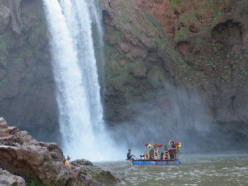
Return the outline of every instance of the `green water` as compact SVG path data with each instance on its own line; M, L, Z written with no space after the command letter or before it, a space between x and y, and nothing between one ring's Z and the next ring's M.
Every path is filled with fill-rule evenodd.
M162 166L131 166L129 162L118 162L98 163L97 165L105 169L112 171L114 175L118 177L121 181L119 185L156 186L172 185L175 186L231 186L248 186L248 155L209 155L207 156L181 156L182 165Z

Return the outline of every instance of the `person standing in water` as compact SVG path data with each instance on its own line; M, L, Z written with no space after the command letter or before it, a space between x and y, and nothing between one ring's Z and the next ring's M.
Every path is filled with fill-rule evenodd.
M127 160L132 160L134 155L132 154L131 153L131 149L128 149L127 158Z

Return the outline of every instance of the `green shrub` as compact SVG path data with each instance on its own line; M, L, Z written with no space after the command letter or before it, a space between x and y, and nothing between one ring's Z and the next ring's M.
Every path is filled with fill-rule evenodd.
M188 30L186 28L182 28L176 32L174 38L174 39L176 42L181 41L187 40L188 36Z
M172 7L176 6L180 6L181 4L181 0L171 0L170 3L171 8Z
M28 183L27 181L27 186L40 186L40 184L38 184L34 181L29 181Z

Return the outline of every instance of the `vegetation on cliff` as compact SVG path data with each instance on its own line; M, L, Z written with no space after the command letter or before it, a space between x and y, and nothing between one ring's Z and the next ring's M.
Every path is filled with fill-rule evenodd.
M203 99L207 104L209 110L214 120L221 124L225 124L234 132L237 128L235 124L242 127L247 125L248 85L247 47L248 43L247 25L247 11L248 5L247 1L223 0L218 1L208 0L190 0L186 1L180 0L112 0L110 8L107 0L100 0L102 7L103 19L105 31L105 90L104 98L106 119L112 124L131 119L136 115L136 110L129 108L137 103L150 101L157 96L157 92L166 91L165 84L169 83L178 86L185 86L189 84L196 88ZM47 30L41 0L16 0L14 1L0 1L0 110L0 114L5 116L11 123L16 123L23 128L27 129L43 139L54 139L54 131L58 131L57 110L53 77L47 35Z
M207 104L209 110L215 121L229 127L231 123L243 126L247 123L248 119L246 114L248 99L244 97L248 92L247 86L248 78L247 71L248 67L246 61L248 60L247 49L247 13L244 9L248 7L248 3L244 0L240 1L227 0L219 1L201 1L161 0L157 1L149 0L145 1L139 0L117 0L112 2L112 9L103 1L103 15L105 30L106 51L107 61L106 67L107 93L105 97L108 119L113 122L132 118L133 110L130 114L130 105L140 102L144 102L155 97L159 89L163 89L165 84L170 83L177 85L184 86L189 84L194 86ZM234 130L234 125L229 130Z

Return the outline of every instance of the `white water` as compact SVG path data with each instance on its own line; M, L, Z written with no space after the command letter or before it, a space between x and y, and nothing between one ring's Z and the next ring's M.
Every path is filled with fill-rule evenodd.
M85 0L43 0L44 7L48 24L50 35L51 50L53 58L53 67L57 89L57 100L59 108L59 115L60 129L63 142L62 147L65 155L70 155L72 159L76 159L85 158L93 161L114 160L120 159L121 155L117 154L113 144L106 134L103 118L103 111L100 96L100 87L98 81L98 77L92 35L92 16L90 16L89 7ZM93 7L94 3L89 5Z
M102 16L100 7L98 6L99 4L99 0L89 0L91 1L87 1L90 11L91 15L91 19L92 21L96 32L95 33L95 37L94 39L95 43L95 47L97 55L96 56L98 61L99 73L100 73L102 77L105 77L104 67L105 63L104 48L104 44L103 40L104 32L102 26ZM105 83L105 79L103 78L101 78L101 82L100 83L102 86L102 90L104 93Z

